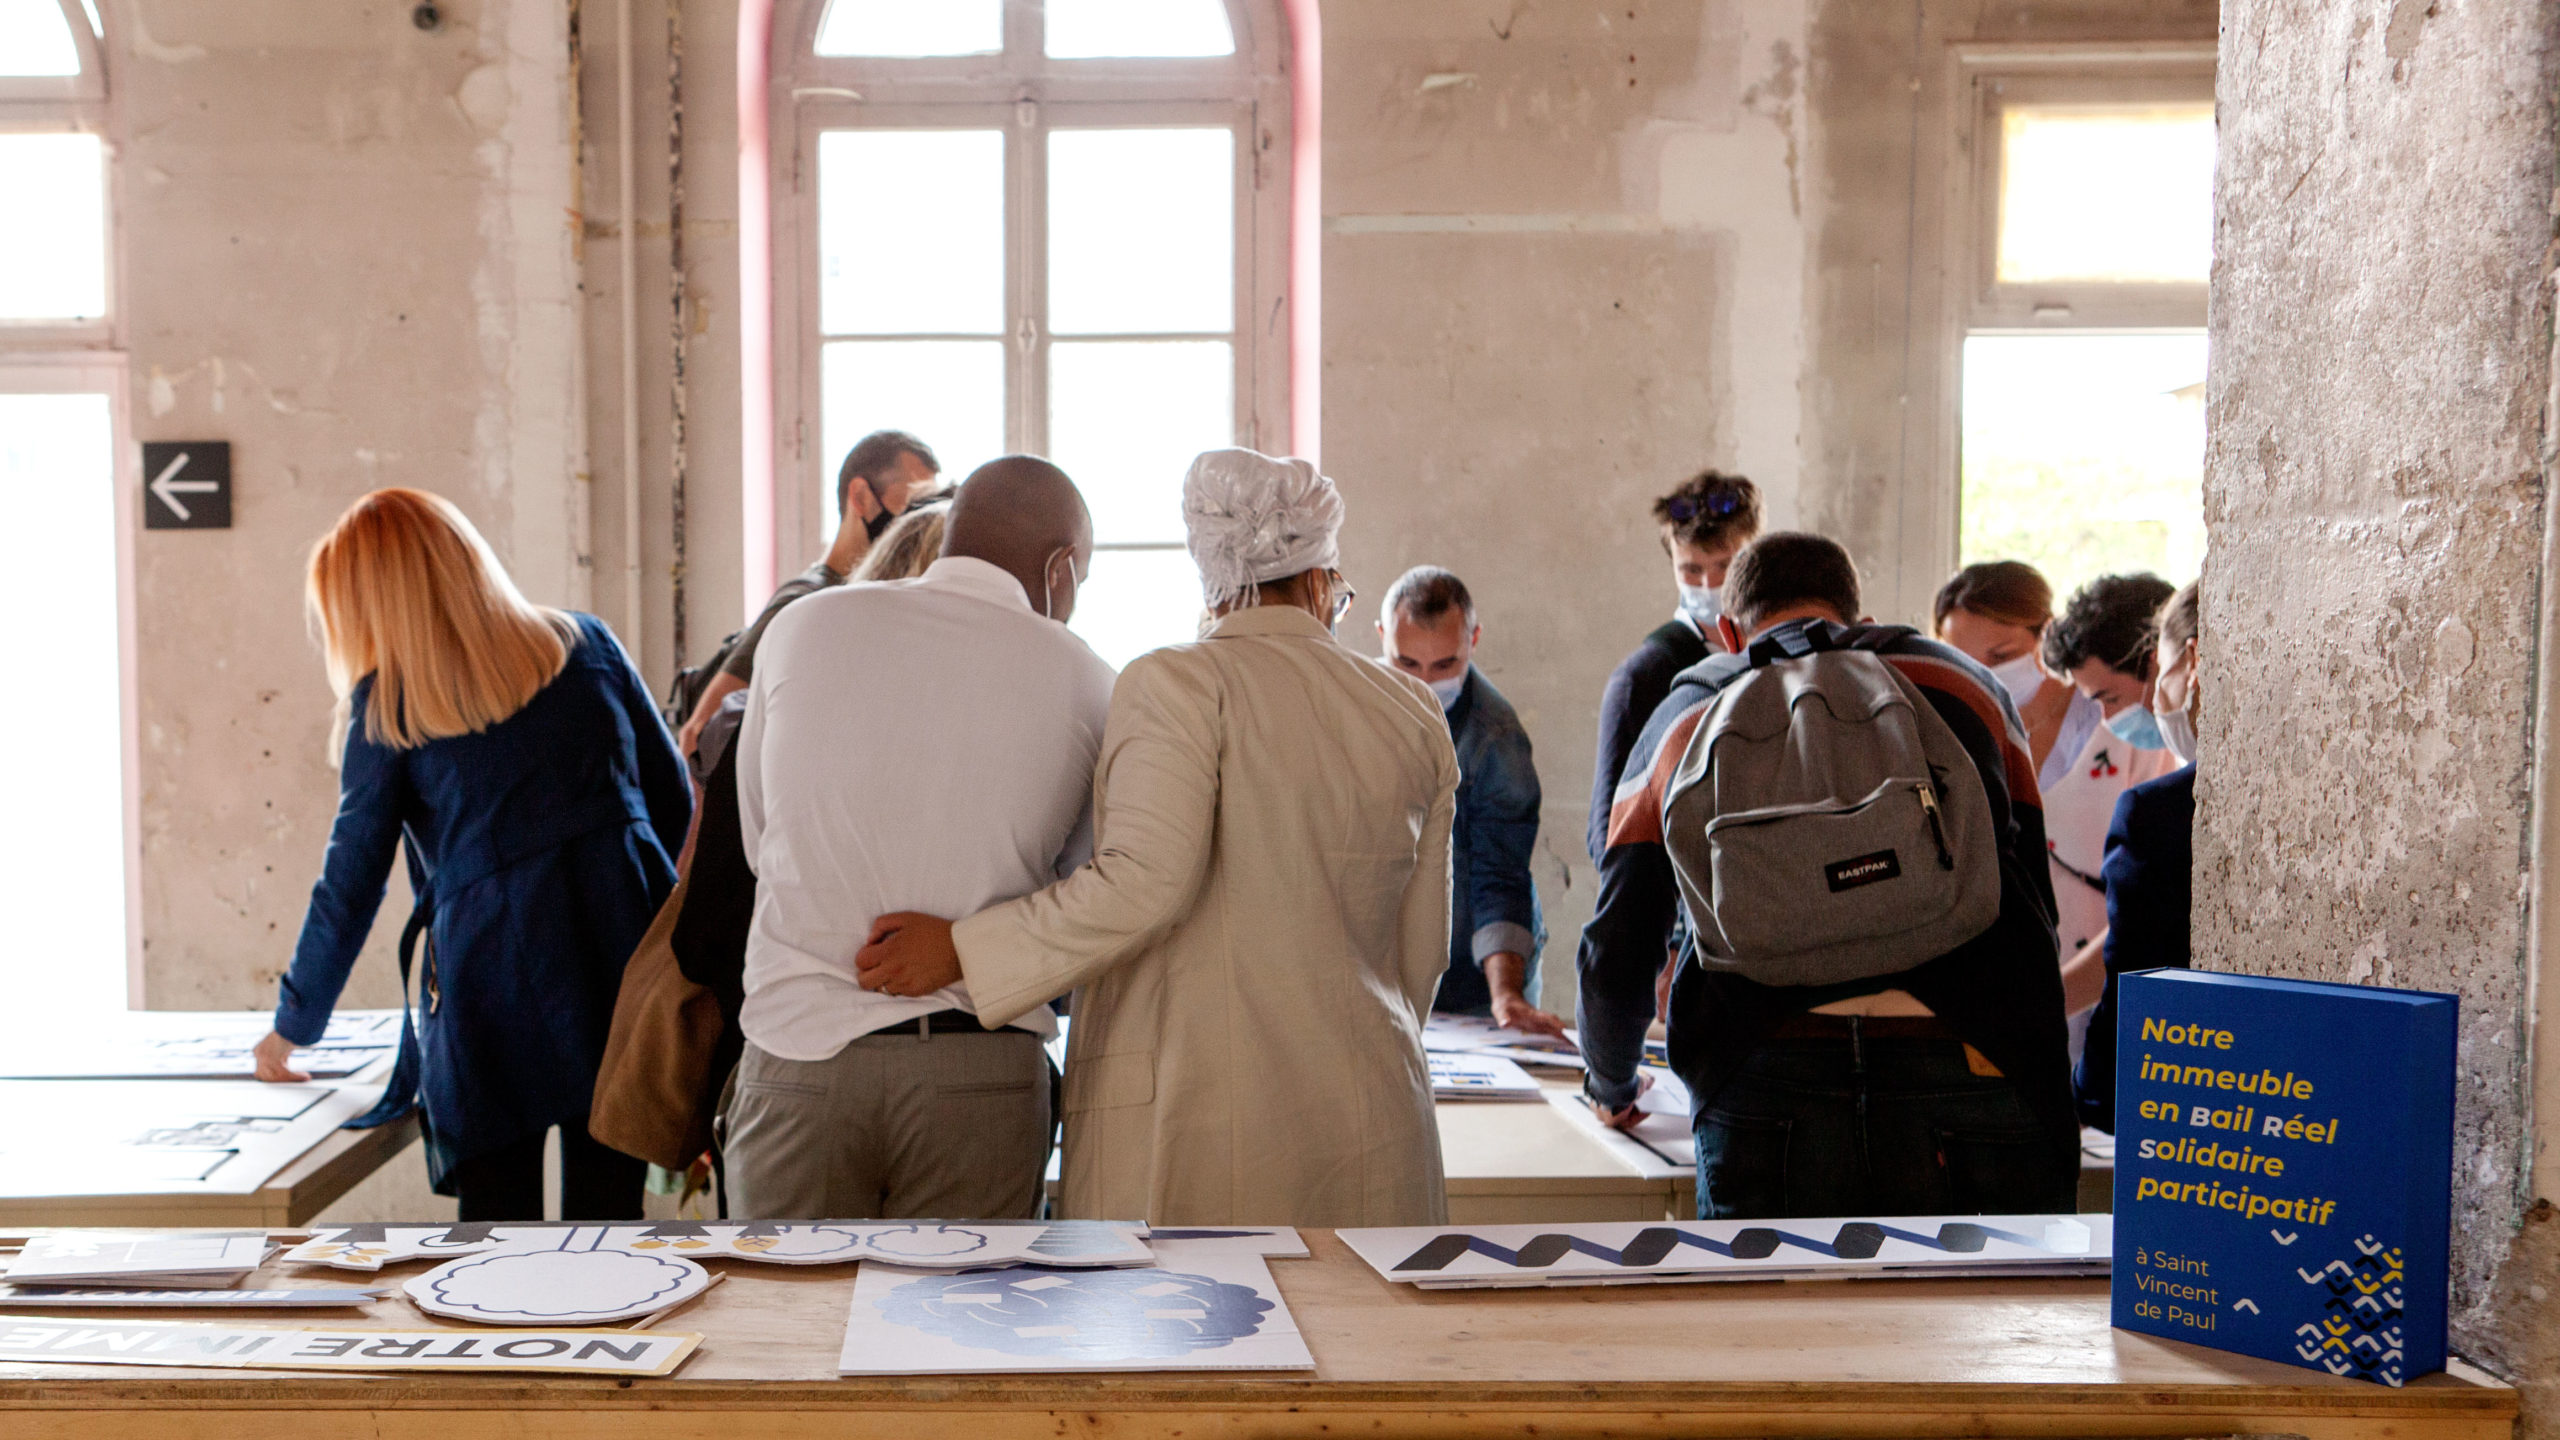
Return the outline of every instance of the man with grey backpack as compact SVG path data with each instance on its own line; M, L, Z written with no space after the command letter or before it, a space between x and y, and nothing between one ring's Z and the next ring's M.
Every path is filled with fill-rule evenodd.
M2051 890L2034 766L2014 707L1988 670L1908 627L1863 625L1855 566L1840 545L1816 535L1778 532L1758 539L1734 559L1721 597L1727 649L1683 672L1629 756L1612 801L1596 911L1580 945L1580 1034L1591 1104L1614 1125L1635 1120L1640 1055L1665 942L1684 907L1690 929L1667 1009L1670 1065L1692 1092L1700 1218L2052 1213L2074 1210L2078 1158Z

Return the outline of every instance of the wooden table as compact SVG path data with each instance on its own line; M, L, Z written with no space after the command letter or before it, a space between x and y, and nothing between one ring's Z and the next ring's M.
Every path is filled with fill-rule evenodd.
M1674 1215L1681 1179L1680 1171L1625 1137L1607 1132L1588 1112L1547 1103L1447 1100L1436 1105L1451 1222L1463 1225L1579 1221L1657 1220ZM1569 1099L1580 1094L1579 1074L1541 1074L1542 1086Z
M2290 1434L2313 1440L2511 1440L2516 1393L2474 1373L2436 1376L2398 1391L2110 1329L2103 1281L1851 1281L1431 1293L1383 1282L1328 1232L1307 1233L1314 1259L1271 1264L1319 1367L1311 1376L1232 1372L840 1380L833 1375L854 1269L723 1265L733 1278L660 1328L703 1333L706 1345L672 1378L621 1382L548 1377L312 1376L274 1372L0 1365L0 1432L16 1440L345 1440L477 1440L482 1437L642 1440L941 1440L1418 1436L2163 1437ZM426 1324L403 1300L376 1304L375 1320L408 1328Z
M0 1226L29 1227L289 1228L305 1224L416 1141L421 1133L415 1115L368 1130L337 1130L251 1192L239 1194L149 1194L67 1195L0 1198Z

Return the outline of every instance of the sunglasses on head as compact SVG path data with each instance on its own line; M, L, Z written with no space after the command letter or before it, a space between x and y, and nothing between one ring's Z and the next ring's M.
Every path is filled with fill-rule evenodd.
M1677 497L1668 502L1664 511L1674 524L1685 524L1702 517L1722 520L1739 513L1743 506L1743 499L1738 493L1728 490L1717 490L1701 498Z

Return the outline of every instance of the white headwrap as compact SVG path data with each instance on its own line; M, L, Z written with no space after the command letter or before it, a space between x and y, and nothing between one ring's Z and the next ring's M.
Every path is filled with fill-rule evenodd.
M1305 459L1271 457L1244 448L1203 452L1191 465L1184 484L1183 504L1188 550L1200 572L1208 605L1255 604L1258 584L1338 564L1337 538L1345 509L1335 485Z

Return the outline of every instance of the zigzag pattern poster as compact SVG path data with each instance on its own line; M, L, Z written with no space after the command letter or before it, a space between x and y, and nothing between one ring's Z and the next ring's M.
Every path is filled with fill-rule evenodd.
M2115 1326L2394 1386L2443 1368L2445 1358L2457 998L2450 995L2165 969L2121 977L2112 1309Z

